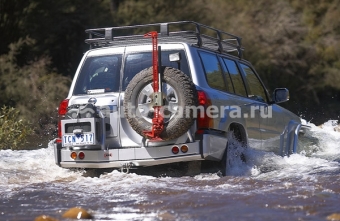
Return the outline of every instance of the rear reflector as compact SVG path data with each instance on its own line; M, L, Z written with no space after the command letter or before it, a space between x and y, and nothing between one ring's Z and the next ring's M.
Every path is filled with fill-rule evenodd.
M81 160L85 158L85 156L84 152L79 152L78 156L80 160L81 158Z
M172 153L174 154L178 154L179 152L179 148L177 146L173 146L172 149Z

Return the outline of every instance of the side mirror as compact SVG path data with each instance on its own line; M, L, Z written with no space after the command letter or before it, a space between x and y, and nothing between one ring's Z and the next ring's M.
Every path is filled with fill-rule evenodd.
M280 103L285 102L289 100L289 90L285 88L277 88L274 90L273 97L273 101L276 103Z

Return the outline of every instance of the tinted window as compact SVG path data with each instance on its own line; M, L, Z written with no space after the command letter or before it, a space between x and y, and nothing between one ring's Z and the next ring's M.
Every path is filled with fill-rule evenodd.
M76 83L75 88L73 93L76 95L81 94L101 93L110 92L115 92L119 91L121 62L122 55L109 55L105 56L93 57L88 57L85 62L82 68Z
M225 82L226 83L226 87L227 91L231 93L235 93L231 78L227 68L223 61L221 61L221 65L223 69ZM221 59L223 59L222 57Z
M140 53L132 53L127 55L126 57L124 69L123 86L123 90L125 90L127 86L133 77L142 70L148 68L152 66L152 53L150 52L142 52ZM173 67L177 69L179 69L184 73L190 76L188 65L184 51L180 50L174 50L172 51L162 51L161 56L161 62L162 66ZM181 58L179 62L170 62L169 57L170 54L174 54L175 53L179 53Z
M243 69L246 79L249 89L249 97L256 100L266 102L267 100L266 93L264 88L260 81L254 72L249 66L242 64L241 63L241 68Z
M231 80L234 87L235 93L239 95L246 96L247 96L246 90L244 84L242 77L236 65L235 61L230 60L225 58L223 58L223 60L227 68L230 75Z
M207 81L210 87L225 91L227 89L226 88L220 64L216 55L208 53L202 52L200 52L201 59L202 61L206 76Z

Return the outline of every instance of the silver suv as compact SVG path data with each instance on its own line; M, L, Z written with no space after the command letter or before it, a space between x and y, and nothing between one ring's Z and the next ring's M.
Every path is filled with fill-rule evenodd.
M271 97L252 65L242 58L241 38L217 29L194 22L183 21L165 23L92 29L86 30L89 35L85 42L90 45L90 50L85 53L78 67L67 98L60 103L59 110L58 136L54 145L56 165L66 168L119 168L126 171L133 168L184 162L217 162L224 167L220 170L224 173L231 140L237 141L246 146L275 152L280 155L288 155L297 151L298 134L304 131L300 118L277 104L289 100L289 91L284 88L275 89ZM147 33L146 35L134 33Z

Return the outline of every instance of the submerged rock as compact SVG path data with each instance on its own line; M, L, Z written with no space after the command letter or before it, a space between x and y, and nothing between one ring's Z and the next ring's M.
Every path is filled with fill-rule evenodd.
M91 219L94 217L84 209L79 207L73 207L75 208L71 208L64 213L62 217L64 218L75 219Z
M43 215L37 217L33 220L36 221L58 221L58 220L49 216Z
M336 125L338 126L334 127L334 131L339 132L340 132L340 125Z
M329 215L327 218L327 220L336 221L340 221L340 213L336 213Z

